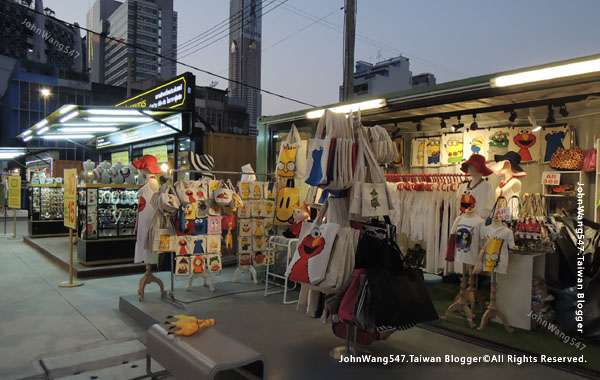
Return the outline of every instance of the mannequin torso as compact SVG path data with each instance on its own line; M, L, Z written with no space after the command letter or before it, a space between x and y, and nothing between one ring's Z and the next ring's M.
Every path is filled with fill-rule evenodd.
M155 213L155 209L151 200L154 193L156 193L159 189L159 184L154 175L153 175L147 170L143 170L144 173L147 179L146 183L138 190L139 200L135 254L135 262L155 263L156 255L152 255L151 247L146 248L145 245L147 235L152 226L151 225L154 221L153 217Z

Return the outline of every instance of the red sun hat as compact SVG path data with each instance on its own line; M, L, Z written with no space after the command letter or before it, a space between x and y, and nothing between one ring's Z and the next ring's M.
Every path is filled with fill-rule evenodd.
M141 159L133 162L133 164L137 169L142 170L147 170L152 174L160 174L161 170L159 169L156 157L152 155L144 155Z
M483 176L489 176L494 172L486 166L486 160L484 156L479 154L472 154L467 161L463 162L461 166L461 171L468 174L468 168L469 164L475 165Z

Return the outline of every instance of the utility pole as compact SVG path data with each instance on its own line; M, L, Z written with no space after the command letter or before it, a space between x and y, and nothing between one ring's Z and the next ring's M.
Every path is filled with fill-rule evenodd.
M343 77L344 101L348 101L352 99L353 95L354 55L356 20L356 0L345 0L344 36L344 62L343 71L344 69Z

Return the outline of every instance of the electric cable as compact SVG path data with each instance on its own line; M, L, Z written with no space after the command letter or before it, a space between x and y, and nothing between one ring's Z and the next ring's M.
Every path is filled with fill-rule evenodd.
M446 67L426 60L408 52L404 53L408 57L424 65L444 71L452 75L465 78L467 75ZM356 33L356 39L370 45L390 52L396 55L403 55L403 53L388 45L360 34ZM319 17L296 7L288 4L282 7L282 8L301 17L311 20L318 18ZM335 24L325 21L321 21L320 24L328 28L343 34L343 30Z
M146 49L134 44L111 37L103 33L96 32L82 26L78 26L80 30L97 35L124 45L135 48L155 56L160 57L181 65L206 74L253 89L274 96L314 108L318 106L305 102L277 93L238 81L226 77L198 67L194 66ZM68 26L75 28L75 24L64 21L53 16L50 16L21 4L11 2L13 4L31 12L62 23ZM2 2L9 2L8 0L0 0Z
M178 45L178 54L189 52L191 50L202 44L207 43L216 38L222 37L224 32L226 36L231 34L230 30L238 26L242 27L243 18L245 9L244 10L239 12L234 22L232 17L229 18L229 22L220 26L209 34L215 34L212 36L207 36L203 38L199 38L182 49ZM271 0L266 4L261 6L260 8L262 16L262 11L278 0Z
M207 44L202 46L191 52L188 52L180 57L178 58L184 58L188 56L206 48L223 39L224 38L228 37L232 34L237 32L244 27L241 24L236 30L232 31L231 31L227 34ZM261 18L285 3L290 0L282 0L281 2L274 7L270 9L265 12L261 12L260 16L256 18L257 20Z

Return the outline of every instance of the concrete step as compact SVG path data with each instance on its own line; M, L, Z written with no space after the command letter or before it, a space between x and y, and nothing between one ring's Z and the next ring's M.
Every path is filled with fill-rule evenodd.
M105 345L89 349L84 349L71 353L53 357L41 359L40 362L50 379L63 377L90 371L98 370L122 364L124 362L133 362L142 359L146 357L146 346L136 339L118 343Z
M79 374L54 379L57 380L88 380L92 379L99 380L129 380L147 378L146 367L146 360L142 359L106 368L83 372ZM152 371L157 372L165 369L152 359Z

